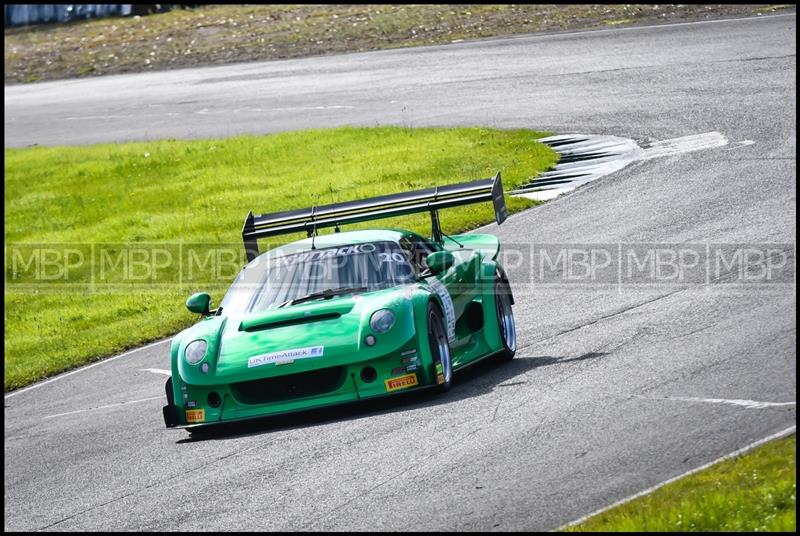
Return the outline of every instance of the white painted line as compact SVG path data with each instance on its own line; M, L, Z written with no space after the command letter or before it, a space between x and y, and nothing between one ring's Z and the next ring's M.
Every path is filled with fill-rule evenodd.
M654 142L650 147L645 147L639 159L642 160L648 160L654 158L677 155L689 152L724 146L728 144L727 138L719 132L713 131L705 133L687 136Z
M4 399L6 400L14 396L31 390L56 381L72 375L115 360L122 357L132 354L139 351L147 349L162 343L168 342L172 339L170 338L157 341L141 347L130 350L116 356L99 361L94 363L60 375L45 381L40 382L12 392L5 395Z
M738 142L737 142L728 149L730 151L743 147L748 146L755 144L755 141L751 140L743 140Z
M659 399L692 402L714 403L734 405L753 409L772 407L791 406L796 405L796 402L766 402L750 400L730 399L704 398L688 397L664 397Z
M590 34L635 31L684 26L749 21L781 17L794 17L797 13L778 13L780 14L760 15L754 15L735 18L730 18L700 21L645 25L641 26L635 26L588 30L583 30L559 32L551 32L539 34L526 34L514 36L489 38L478 40L471 40L466 43L472 43L476 41L505 40L540 39L551 37L576 36L580 36L584 34ZM409 49L398 49L401 50L411 50Z
M79 410L47 416L43 417L43 420L75 414L92 411L111 408L115 407L160 399L166 400L166 395L162 396L152 397L149 398L117 403L96 407Z
M245 112L252 111L262 112L281 111L292 111L315 110L326 110L349 109L354 109L356 106L348 105L333 105L325 106L319 105L321 106L308 106L286 107L260 108L245 108L240 110ZM234 113L240 111L238 108Z
M584 522L590 518L640 497L647 495L657 490L662 487L692 474L699 472L727 459L731 459L770 441L784 437L796 432L796 424L788 428L757 441L733 452L718 458L710 462L676 476L629 497L625 498L552 530L553 531L562 531L567 528Z
M169 376L171 376L171 371L162 369L152 368L146 368L142 369L138 369L138 370L157 374L161 374Z

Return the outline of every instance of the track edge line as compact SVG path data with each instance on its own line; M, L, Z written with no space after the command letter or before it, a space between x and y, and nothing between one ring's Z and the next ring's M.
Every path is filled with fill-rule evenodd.
M117 355L101 359L92 363L80 367L57 375L48 379L18 389L4 395L4 401L14 396L56 381L88 369L113 361L117 359L171 340L174 335L169 337L155 341L140 347L134 348Z
M785 437L796 432L796 425L793 425L788 428L754 442L731 453L722 456L707 463L671 478L635 494L617 501L600 509L551 530L548 532L558 532L575 525L582 523L590 518L600 514L618 506L620 506L640 497L650 494L664 486L685 477L701 471L728 459L734 458L768 442Z

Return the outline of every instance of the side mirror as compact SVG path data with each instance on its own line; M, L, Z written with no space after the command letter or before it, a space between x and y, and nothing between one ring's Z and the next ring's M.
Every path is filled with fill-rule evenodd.
M428 267L433 273L438 274L443 272L450 268L455 262L455 257L450 251L438 251L428 255L426 260Z
M208 315L211 302L211 298L209 294L205 292L201 292L192 295L187 299L186 304L187 309L192 312L203 315Z

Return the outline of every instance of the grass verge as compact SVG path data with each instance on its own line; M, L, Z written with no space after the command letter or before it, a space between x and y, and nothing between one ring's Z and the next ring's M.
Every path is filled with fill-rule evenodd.
M10 391L51 375L176 332L197 320L182 305L191 292L209 290L216 304L245 260L240 231L247 211L265 213L488 177L501 169L505 188L517 187L555 163L557 153L535 140L545 134L526 130L453 129L384 127L302 131L266 136L242 136L221 140L159 141L74 147L5 149L5 338L4 389ZM442 211L441 218L445 233L467 230L494 219L489 203ZM429 218L423 214L348 227L393 226L429 233ZM533 204L528 199L508 198L512 213ZM302 238L298 235L260 244L262 251L271 245Z
M796 434L789 437L770 442L746 454L723 462L667 485L650 494L597 515L583 523L567 528L571 532L597 531L608 532L632 532L699 531L708 532L729 531L762 532L767 531L794 532L796 528Z
M203 65L300 57L316 55L457 42L462 40L527 33L638 24L701 20L731 16L745 16L769 12L793 6L748 4L689 4L661 5L631 4L482 4L302 5L210 5L143 17L109 18L5 29L5 83L14 83L178 68Z

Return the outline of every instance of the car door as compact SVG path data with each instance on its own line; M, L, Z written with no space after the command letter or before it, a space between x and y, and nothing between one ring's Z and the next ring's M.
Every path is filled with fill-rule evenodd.
M400 245L407 254L419 277L423 276L433 291L439 295L444 305L449 341L453 351L454 365L458 364L459 357L458 350L462 345L467 344L470 340L469 334L458 339L455 330L455 321L461 316L476 293L476 283L478 271L480 267L480 256L474 250L460 249L453 252L456 263L444 273L436 275L427 275L427 265L425 260L430 253L441 250L441 248L417 235L410 234L400 239Z

